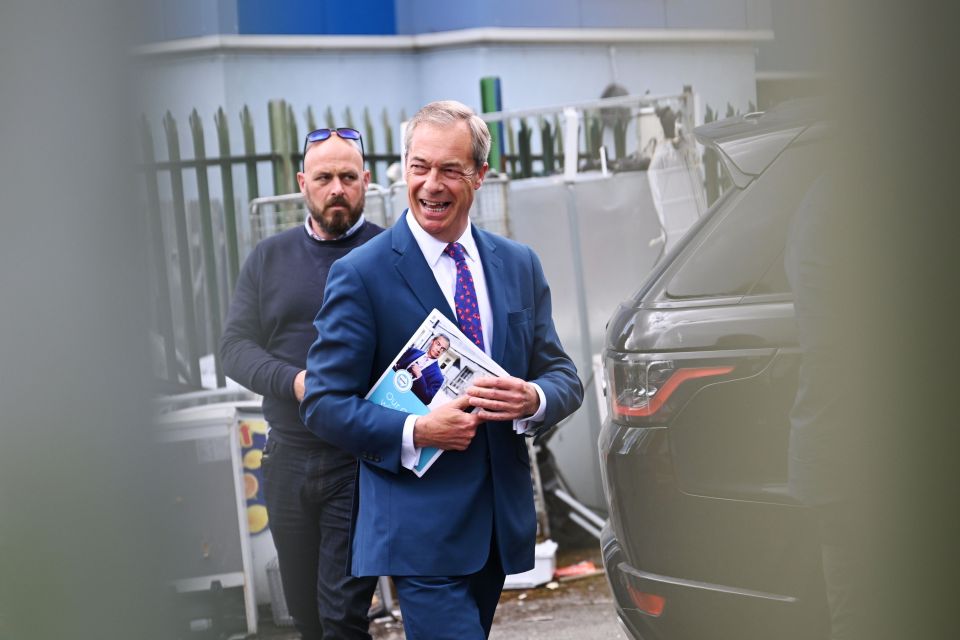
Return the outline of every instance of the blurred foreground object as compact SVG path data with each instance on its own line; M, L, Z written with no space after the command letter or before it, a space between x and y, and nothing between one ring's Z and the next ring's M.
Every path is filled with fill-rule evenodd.
M86 1L67 3L40 1L4 3L0 20L0 103L2 138L0 176L4 230L0 240L0 364L0 404L3 408L0 490L0 638L16 640L167 638L168 596L158 577L163 561L163 523L153 518L155 463L151 455L145 381L147 372L144 292L145 216L125 195L132 183L128 141L122 135L130 114L124 110L125 53L130 45L121 38L133 30L127 3Z

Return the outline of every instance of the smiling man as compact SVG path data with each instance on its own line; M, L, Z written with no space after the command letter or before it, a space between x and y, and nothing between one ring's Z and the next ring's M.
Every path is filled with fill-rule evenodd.
M579 407L583 389L574 365L563 350L552 321L550 292L538 259L530 248L478 229L470 223L469 208L486 175L490 136L486 124L465 105L449 101L427 104L408 122L405 137L409 209L390 229L334 265L316 324L319 336L308 356L306 394L300 410L306 425L320 437L360 457L360 503L355 516L351 567L355 576L394 576L407 639L479 640L488 636L506 574L533 569L536 522L525 437L550 428ZM508 377L476 379L465 395L422 416L409 415L363 400L369 389L433 308L438 309L509 373ZM446 451L421 479L411 471L423 446L436 446Z

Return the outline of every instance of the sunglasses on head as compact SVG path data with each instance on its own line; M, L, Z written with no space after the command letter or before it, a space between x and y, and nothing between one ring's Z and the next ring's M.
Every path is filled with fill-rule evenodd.
M347 140L355 141L359 144L362 157L365 156L362 138L360 132L352 128L340 127L342 128L323 128L312 131L306 135L303 151L302 159L305 159L307 149L309 145L315 142L321 142L330 138L331 135L335 134L341 138Z

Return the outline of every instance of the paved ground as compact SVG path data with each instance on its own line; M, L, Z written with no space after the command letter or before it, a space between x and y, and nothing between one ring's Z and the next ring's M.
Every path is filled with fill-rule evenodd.
M490 640L627 640L616 621L612 599L604 575L566 583L562 583L556 591L550 591L542 588L529 592L526 599L518 599L519 594L510 591L501 599Z
M612 598L603 574L560 583L556 589L541 587L534 589L505 591L500 602L489 640L628 640L616 622ZM587 548L571 550L558 550L556 566L564 566L588 559L601 568L599 549ZM402 624L388 619L380 619L370 627L374 640L404 640ZM256 638L260 640L295 640L299 637L289 629L279 629L265 624Z
M562 584L555 591L544 588L522 591L507 591L501 599L489 640L627 640L616 622L612 601L603 575ZM405 640L400 623L377 623L371 631L375 640Z

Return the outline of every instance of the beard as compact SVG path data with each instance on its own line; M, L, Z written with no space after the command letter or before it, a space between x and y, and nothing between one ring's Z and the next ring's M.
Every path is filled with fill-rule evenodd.
M351 206L347 199L340 197L332 198L324 203L322 207L317 207L313 202L308 202L308 209L313 220L321 231L333 238L341 236L356 223L363 211L365 203L365 194L362 194L356 206ZM345 209L339 209L335 207L345 207Z

